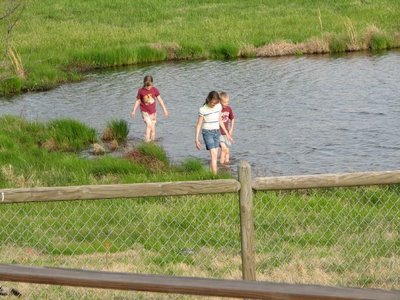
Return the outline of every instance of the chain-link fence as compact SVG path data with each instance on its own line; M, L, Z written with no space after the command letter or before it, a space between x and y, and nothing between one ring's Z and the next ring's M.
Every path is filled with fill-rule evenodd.
M239 206L237 194L130 199L94 200L61 202L0 204L0 235L1 239L0 258L1 263L13 263L23 265L45 266L151 274L240 279L241 275ZM109 291L90 289L8 283L3 283L4 286L14 287L25 296L33 299L44 298L74 298L101 299L117 297L124 299L152 298L149 294ZM165 298L166 296L155 294L153 298Z
M0 204L0 262L26 265L60 267L125 272L232 279L242 278L241 263L239 196L231 193L211 195L125 199ZM256 238L256 262L257 280L277 282L318 284L338 286L374 287L386 289L400 289L400 185L387 185L376 187L309 189L286 191L259 191L254 193L254 219ZM186 296L151 294L16 283L3 283L3 285L16 288L27 298L68 298L107 299L190 298Z
M388 289L400 289L400 185L389 185L377 187L334 188L324 189L309 189L290 191L255 192L254 203L257 263L256 267L258 280L278 282L317 284L336 286L370 287Z

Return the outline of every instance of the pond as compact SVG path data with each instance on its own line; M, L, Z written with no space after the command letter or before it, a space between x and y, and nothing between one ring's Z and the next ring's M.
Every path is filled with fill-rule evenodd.
M160 106L157 128L157 142L163 145L172 161L179 161L190 156L198 157L206 162L208 155L205 149L197 151L194 144L194 131L198 110L210 90L227 91L231 97L231 105L237 118L234 135L235 142L232 148L232 171L239 160L248 160L257 176L308 174L342 172L392 170L400 168L400 51L392 51L379 54L364 53L348 54L338 57L320 55L296 57L262 58L228 61L204 61L167 63L108 70L91 74L82 82L63 85L51 91L24 94L7 100L0 100L0 114L15 114L30 120L46 121L51 119L67 117L77 119L97 129L100 133L110 119L126 119L130 126L129 138L135 143L143 140L144 126L139 114L132 121L130 114L137 91L145 75L149 74L153 76L170 113L170 118L163 118Z

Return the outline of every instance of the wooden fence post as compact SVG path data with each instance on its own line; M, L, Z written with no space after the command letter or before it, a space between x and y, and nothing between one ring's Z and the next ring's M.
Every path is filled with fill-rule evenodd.
M240 161L238 168L238 179L241 185L239 194L240 210L241 244L242 266L242 272L243 280L256 280L255 263L255 235L254 231L253 208L253 193L252 188L251 167L247 161Z

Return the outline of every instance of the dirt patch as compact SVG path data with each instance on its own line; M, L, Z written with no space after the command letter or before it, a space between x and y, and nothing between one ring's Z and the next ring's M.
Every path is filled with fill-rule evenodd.
M149 169L153 171L157 171L161 170L165 168L165 163L154 157L149 157L151 156L146 155L135 149L126 153L123 157L127 159L132 160L147 167Z

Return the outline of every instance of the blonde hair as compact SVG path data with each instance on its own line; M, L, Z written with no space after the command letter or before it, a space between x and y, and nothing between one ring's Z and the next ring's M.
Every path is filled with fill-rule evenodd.
M220 92L219 93L219 97L225 99L229 97L228 93L223 91L222 91Z

